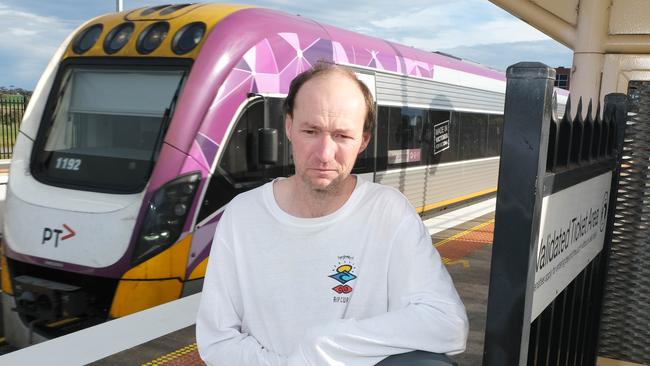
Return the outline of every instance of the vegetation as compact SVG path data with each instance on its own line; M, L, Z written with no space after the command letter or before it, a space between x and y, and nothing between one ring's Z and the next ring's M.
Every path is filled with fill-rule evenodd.
M21 95L11 94L0 94L0 101L15 102L22 102L25 100L25 96Z
M31 92L18 88L8 88L0 86L0 159L5 159L10 158L12 153L14 144L29 96L31 96Z
M0 86L0 96L9 95L20 95L27 96L27 97L31 96L32 92L21 88L17 88L12 85L11 87Z

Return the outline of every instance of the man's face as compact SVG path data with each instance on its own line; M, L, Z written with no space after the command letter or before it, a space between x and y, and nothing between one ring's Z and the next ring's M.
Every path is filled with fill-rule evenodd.
M366 114L366 109L363 94L354 81L338 72L332 72L327 74L318 76L308 81L300 88L294 103L293 117L286 115L285 126L287 135L292 144L296 175L310 190L321 192L337 192L343 182L348 178L357 157L366 147L370 138L370 133L363 133L363 126Z

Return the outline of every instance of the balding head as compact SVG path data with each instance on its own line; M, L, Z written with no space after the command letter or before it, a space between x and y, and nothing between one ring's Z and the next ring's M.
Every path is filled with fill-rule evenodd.
M354 72L348 68L323 62L318 62L313 68L298 75L291 83L289 92L284 104L284 112L292 118L295 109L296 97L299 91L305 83L312 79L334 73L338 73L352 80L362 93L364 98L366 111L364 121L363 132L371 135L374 129L375 121L374 101L371 93L367 86L357 78Z

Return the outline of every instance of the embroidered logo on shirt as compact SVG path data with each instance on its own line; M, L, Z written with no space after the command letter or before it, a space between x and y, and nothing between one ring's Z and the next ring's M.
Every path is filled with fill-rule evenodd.
M348 294L352 292L353 288L346 283L350 282L358 277L352 272L356 269L351 262L354 258L350 256L342 256L337 258L340 260L337 267L333 268L334 274L327 276L339 282L340 284L332 288L332 290L339 294Z
M353 289L350 286L346 285L339 285L335 287L334 286L333 290L338 293L341 294L346 294L352 292Z
M352 267L351 265L342 265L337 268L335 274L329 276L329 277L334 279L343 284L355 279L356 277L355 275L351 273Z

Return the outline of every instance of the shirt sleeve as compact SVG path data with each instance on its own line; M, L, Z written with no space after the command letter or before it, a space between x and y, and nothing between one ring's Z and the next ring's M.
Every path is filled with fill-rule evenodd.
M371 318L339 320L310 330L304 340L289 358L291 363L310 365L327 365L332 364L355 365L373 365L390 355L419 350L439 353L456 354L464 351L468 333L468 321L464 306L457 293L450 277L436 249L432 246L430 237L420 218L415 214L403 221L395 236L389 264L388 283L388 312Z
M249 366L283 366L288 364L285 356L273 352L261 346L259 342L252 336L241 332L241 295L239 291L233 252L220 237L220 230L218 230L211 248L196 324L196 337L199 354L205 363L210 366L234 365Z

